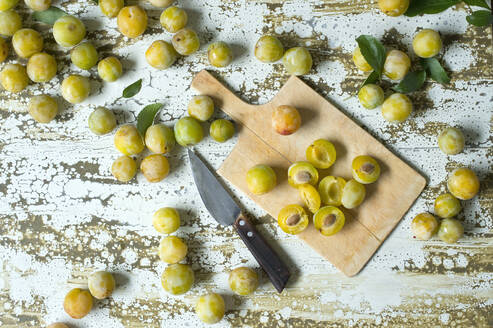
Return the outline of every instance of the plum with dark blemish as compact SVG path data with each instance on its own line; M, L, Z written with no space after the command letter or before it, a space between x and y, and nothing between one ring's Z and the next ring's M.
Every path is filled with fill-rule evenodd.
M428 240L437 232L438 228L438 222L434 216L428 213L420 213L413 219L411 225L411 229L415 237L421 240Z
M200 47L200 42L198 37L195 31L189 28L184 28L180 30L173 36L172 41L173 46L178 53L184 56L190 55L196 52Z

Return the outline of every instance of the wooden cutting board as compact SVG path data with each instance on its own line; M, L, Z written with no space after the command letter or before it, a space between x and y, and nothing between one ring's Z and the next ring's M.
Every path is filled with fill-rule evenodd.
M382 171L381 176L377 182L366 186L367 196L364 202L354 210L342 209L346 216L346 224L338 234L329 237L321 235L311 223L307 229L298 236L346 275L353 276L361 270L401 219L422 191L426 183L426 179L388 150L378 141L297 77L293 75L269 103L261 105L250 105L240 99L218 81L205 70L197 74L191 86L201 94L212 97L216 105L236 121L239 134L238 143L219 169L218 173L244 192L275 219L281 208L289 204L303 204L296 190L287 183L287 170L293 162L306 160L305 155L306 148L316 139L324 138L335 144L337 159L334 165L326 170L320 170L320 180L327 175L340 176L347 180L351 178L351 163L353 158L359 155L370 155L380 163ZM260 196L251 194L248 190L245 177L247 170L258 163L272 166L277 173L278 185L273 191ZM294 134L287 136L282 136L273 131L271 124L271 113L278 105L292 105L298 109L302 118L301 128Z

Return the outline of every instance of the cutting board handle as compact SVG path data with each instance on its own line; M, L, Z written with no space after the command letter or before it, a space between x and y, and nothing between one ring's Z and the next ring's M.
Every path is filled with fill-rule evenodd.
M197 91L202 95L210 96L213 100L216 106L220 108L234 119L240 122L245 122L243 121L256 111L256 106L246 103L227 88L225 86L206 70L201 70L194 78L192 82L191 87Z

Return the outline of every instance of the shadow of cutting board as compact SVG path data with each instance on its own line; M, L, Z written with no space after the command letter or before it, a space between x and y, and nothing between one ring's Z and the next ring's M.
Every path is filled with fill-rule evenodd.
M275 219L283 206L290 204L303 204L296 190L287 184L287 170L293 162L306 160L305 155L306 148L315 140L322 138L331 141L335 146L337 153L337 159L334 165L326 170L319 170L321 179L327 175L341 176L347 180L351 178L351 163L353 158L359 155L371 155L381 164L382 174L376 183L367 186L367 198L360 206L352 210L344 210L346 217L346 225L337 235L327 237L320 234L311 223L307 229L298 236L346 275L353 276L361 270L401 219L422 191L426 183L425 178L388 150L378 141L297 77L292 76L269 103L262 105L250 105L241 100L206 71L200 71L192 82L192 87L201 94L212 97L216 105L236 121L239 132L238 143L219 169L218 173L244 192ZM277 173L278 185L273 191L260 196L251 194L248 190L245 179L247 170L258 163L272 166ZM301 128L294 134L287 136L278 135L271 127L271 113L278 105L292 105L298 109L302 118Z

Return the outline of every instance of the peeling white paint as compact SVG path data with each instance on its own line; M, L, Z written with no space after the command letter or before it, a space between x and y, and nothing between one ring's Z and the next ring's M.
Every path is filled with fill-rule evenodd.
M197 54L181 59L167 71L155 71L148 66L142 54L154 39L171 40L171 34L145 35L133 44L115 49L114 53L122 58L126 73L115 83L92 82L93 93L89 99L76 106L61 105L63 118L46 125L35 124L27 114L27 98L16 101L0 90L0 107L4 116L0 130L0 183L6 186L0 198L0 214L15 218L14 223L29 221L32 215L40 215L43 227L63 232L67 243L54 250L49 246L56 241L56 234L47 232L38 238L41 244L36 255L50 258L49 262L38 260L28 252L0 245L0 303L7 312L19 315L40 301L43 320L47 323L60 320L78 327L128 327L121 317L134 315L135 309L151 311L149 304L139 305L140 300L152 300L178 309L176 314L161 310L156 318L139 318L144 326L181 327L202 326L192 310L196 296L211 290L225 295L228 310L240 310L229 314L216 327L232 327L230 320L247 317L251 311L258 311L260 323L290 327L289 320L298 318L325 321L345 320L348 325L358 324L357 315L388 327L388 318L400 316L392 309L407 305L415 296L423 297L427 306L442 309L444 304L434 302L459 295L485 300L479 307L491 306L491 273L454 274L453 270L466 269L471 264L468 257L479 252L484 242L469 235L443 256L432 255L432 250L443 245L437 238L427 242L414 241L408 226L415 214L433 209L429 198L420 198L359 276L347 279L294 236L286 236L275 224L258 226L260 231L274 239L296 268L297 281L292 282L284 294L276 296L265 275L257 294L236 304L227 284L227 271L241 265L256 267L255 261L238 238L232 240L211 218L197 196L183 149L176 149L170 154L171 174L163 183L149 185L141 174L129 184L114 184L109 169L113 160L120 155L114 150L112 135L100 137L92 135L87 128L87 117L96 106L105 106L115 111L119 123L133 122L139 110L146 104L158 101L166 104L158 119L170 126L185 113L187 102L195 94L189 87L193 73L208 67L206 58L207 40L223 40L233 45L236 56L233 67L217 70L232 89L243 92L245 99L261 103L268 101L282 85L280 65L260 64L252 55L254 44L265 27L280 34L290 34L317 54L329 54L336 48L349 55L355 47L355 38L361 34L371 34L380 38L392 27L403 36L402 43L411 51L412 36L419 27L434 28L444 35L466 32L465 11L452 9L438 16L389 18L374 10L357 14L344 14L312 12L317 1L288 1L271 11L264 2L190 1L178 3L190 13L191 23L204 43ZM426 86L430 108L416 108L410 120L394 133L378 111L363 110L355 97L349 98L341 84L351 77L340 58L332 57L317 64L307 79L330 88L328 98L427 176L431 188L443 188L450 161L474 167L483 180L491 169L491 118L492 80L453 80L453 86L444 87L435 83ZM177 234L190 242L193 270L208 273L207 280L200 280L188 295L175 297L164 293L159 276L166 266L157 259L159 237L150 224L151 213L164 205L178 208L184 222ZM100 268L115 272L119 286L111 299L123 309L119 316L111 313L111 303L97 304L94 311L81 321L70 320L62 308L63 297L70 288L85 286L84 276ZM78 12L96 38L95 45L102 46L107 38L119 36L115 21L102 17L97 6L74 2L64 5L68 12ZM466 152L448 158L437 149L435 131L426 126L431 121L462 127L466 136ZM468 203L462 215L468 232L482 234L491 231L493 222L476 198ZM444 49L443 60L451 71L464 71L478 64L469 45L452 44ZM208 137L196 148L216 169L237 142L235 138L224 144L217 144ZM57 93L62 77L80 70L63 65L57 78L44 86L29 85L28 94ZM56 256L59 251L71 249L79 237L84 242L76 247L93 249L99 256L75 259ZM144 87L137 97L127 100L119 99L123 87L143 77ZM107 231L79 231L93 221L116 226L117 231L113 236ZM247 197L232 188L246 209L257 218L264 215ZM409 268L425 271L431 265L444 267L446 274L414 274ZM14 229L1 237L20 244L25 232ZM124 240L131 233L136 238L119 249L109 247L116 237ZM439 318L442 324L449 324L453 317L443 312ZM158 28L158 11L154 11L151 26ZM228 244L233 251L229 255L219 248ZM95 31L102 28L108 34L100 38ZM283 16L280 20L266 19L266 15ZM315 42L321 41L325 48L315 50ZM145 251L133 249L141 241ZM309 304L303 302L306 295L314 298ZM266 88L265 80L274 80Z

